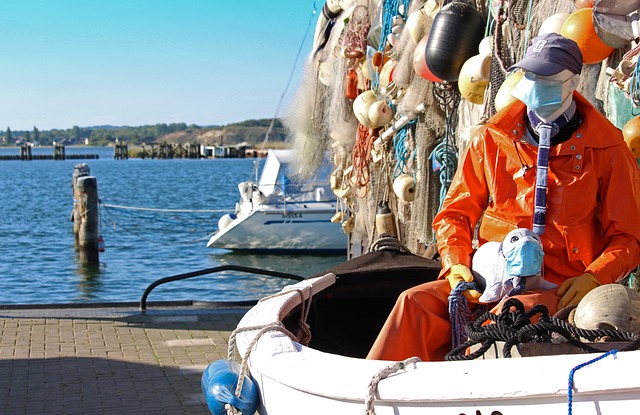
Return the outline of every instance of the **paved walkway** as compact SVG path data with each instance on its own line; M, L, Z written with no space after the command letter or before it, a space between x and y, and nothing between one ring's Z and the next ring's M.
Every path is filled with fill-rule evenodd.
M209 414L200 389L200 379L203 371L211 362L226 357L229 336L248 308L154 308L143 312L134 307L98 308L0 310L0 415L68 414L127 414Z

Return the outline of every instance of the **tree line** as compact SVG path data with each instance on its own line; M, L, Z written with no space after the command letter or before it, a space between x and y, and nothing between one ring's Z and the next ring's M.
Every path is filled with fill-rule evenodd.
M173 133L188 132L197 134L212 130L220 130L228 138L229 144L245 141L251 143L260 142L272 121L268 119L258 119L229 124L224 126L200 126L193 124L179 123L147 125L143 126L104 126L82 127L76 126L66 129L39 130L35 125L32 130L14 131L9 127L4 131L0 131L0 145L13 146L28 143L35 145L49 146L54 144L75 145L89 144L93 146L103 146L112 144L117 141L135 145L141 145L161 141L163 137ZM283 141L285 137L285 132L280 120L276 120L271 136L277 141Z

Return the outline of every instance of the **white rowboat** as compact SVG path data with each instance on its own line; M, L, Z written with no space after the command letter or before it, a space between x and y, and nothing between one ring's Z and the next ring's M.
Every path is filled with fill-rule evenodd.
M389 298L396 296L388 287L415 285L418 279L428 280L437 274L437 264L431 270L408 267L397 271L357 274L357 269L363 267L367 257L392 254L375 252L353 260L361 260L350 274L327 273L284 288L281 293L263 300L248 312L238 326L236 338L239 355L244 356L251 344L256 342L247 361L251 376L259 391L260 399L258 410L260 414L363 414L370 407L378 414L485 414L567 414L569 402L569 376L574 370L571 395L573 413L598 415L636 413L640 407L640 377L636 376L640 363L640 351L618 352L577 370L578 366L605 355L583 353L514 358L436 362L408 362L400 369L389 374L387 368L403 366L396 362L365 360L362 356L371 340L377 333L374 328L381 324L380 316L388 312ZM312 339L306 347L278 329L269 331L257 337L258 329L243 331L251 327L264 327L281 322L294 334L299 317L303 317L310 300L311 305L308 317ZM407 256L400 261L416 261ZM370 385L380 376L377 386Z

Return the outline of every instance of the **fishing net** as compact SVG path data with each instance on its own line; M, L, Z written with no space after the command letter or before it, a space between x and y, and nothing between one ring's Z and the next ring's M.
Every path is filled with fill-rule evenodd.
M493 36L489 88L485 94L484 103L479 105L460 100L456 83L437 84L418 75L413 66L417 40L428 34L442 3L434 0L417 0L404 3L405 11L398 0L363 0L354 2L336 18L324 47L307 62L300 88L292 101L283 123L291 132L292 145L298 151L301 173L310 174L320 166L326 153L333 154L338 177L354 163L359 179L346 193L341 203L356 222L349 240L365 252L376 237L375 220L378 203L386 201L397 219L399 240L413 252L420 252L435 240L431 224L440 207L450 173L443 180L442 170L438 172L432 157L446 140L448 147L461 156L476 128L495 112L496 95L507 74L507 69L522 57L545 19L557 13L569 13L576 9L573 1L541 0L509 0L471 1L488 21L484 34ZM357 73L358 93L369 89L396 111L394 120L364 141L365 134L353 113L353 100L345 96L349 73ZM609 100L608 81L605 71L609 63L584 66L578 90L601 111ZM392 82L384 85L360 55L372 55L373 51L385 51L385 56L395 62ZM415 199L412 203L399 200L391 189L394 180L402 172L415 178ZM402 30L394 32L391 23L398 14L406 21L414 13L421 13L419 31ZM371 139L388 131L392 134L382 147L381 160L371 159ZM445 90L455 93L456 105L443 106L439 95ZM391 129L393 123L405 117L416 120L410 125ZM386 35L399 34L392 47L385 43Z

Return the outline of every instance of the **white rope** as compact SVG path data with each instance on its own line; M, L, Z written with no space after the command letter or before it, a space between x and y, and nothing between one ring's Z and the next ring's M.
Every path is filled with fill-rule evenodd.
M229 339L228 356L228 361L234 361L236 345L235 338L236 334L240 332L259 330L250 343L242 359L238 381L235 392L236 397L240 398L245 377L248 373L248 362L251 352L262 335L270 331L280 331L286 335L294 341L297 341L296 336L285 328L280 321L266 325L242 327L234 330ZM225 407L228 415L233 415L239 413L232 406L227 404Z
M417 357L412 357L402 361L393 363L383 368L374 375L371 380L368 387L368 391L365 402L365 415L375 415L374 402L378 387L380 381L399 371L405 371L409 364L414 364L421 361L421 359Z
M262 298L257 302L259 302L294 292L298 293L300 297L300 302L302 309L300 313L300 317L298 320L298 330L296 333L297 340L296 341L303 345L308 346L311 340L311 334L310 327L307 322L308 316L311 307L312 295L311 286L309 286L309 296L308 301L305 301L303 289L288 289L286 288L279 292Z
M300 296L301 312L301 316L298 322L300 331L297 336L284 327L283 323L279 321L274 322L263 325L251 326L236 328L232 333L229 339L227 360L232 361L235 359L236 345L236 335L241 332L252 331L258 330L258 333L254 336L242 358L235 394L239 399L241 394L245 376L248 376L248 363L250 355L258 341L264 334L270 331L278 331L286 335L292 340L307 346L311 338L309 326L306 322L309 313L312 298L311 287L309 287L310 291L308 301L305 302L303 289L285 289L275 294L263 298L259 302L269 298L273 298L287 294L297 292ZM238 415L240 412L230 404L225 404L227 415Z
M225 209L207 210L198 210L176 209L172 209L150 208L119 205L100 203L103 207L110 208L114 208L130 210L146 211L167 212L190 213L215 213L234 212L234 210Z
M238 411L235 407L228 403L224 405L227 415L237 415L241 414L241 411Z

